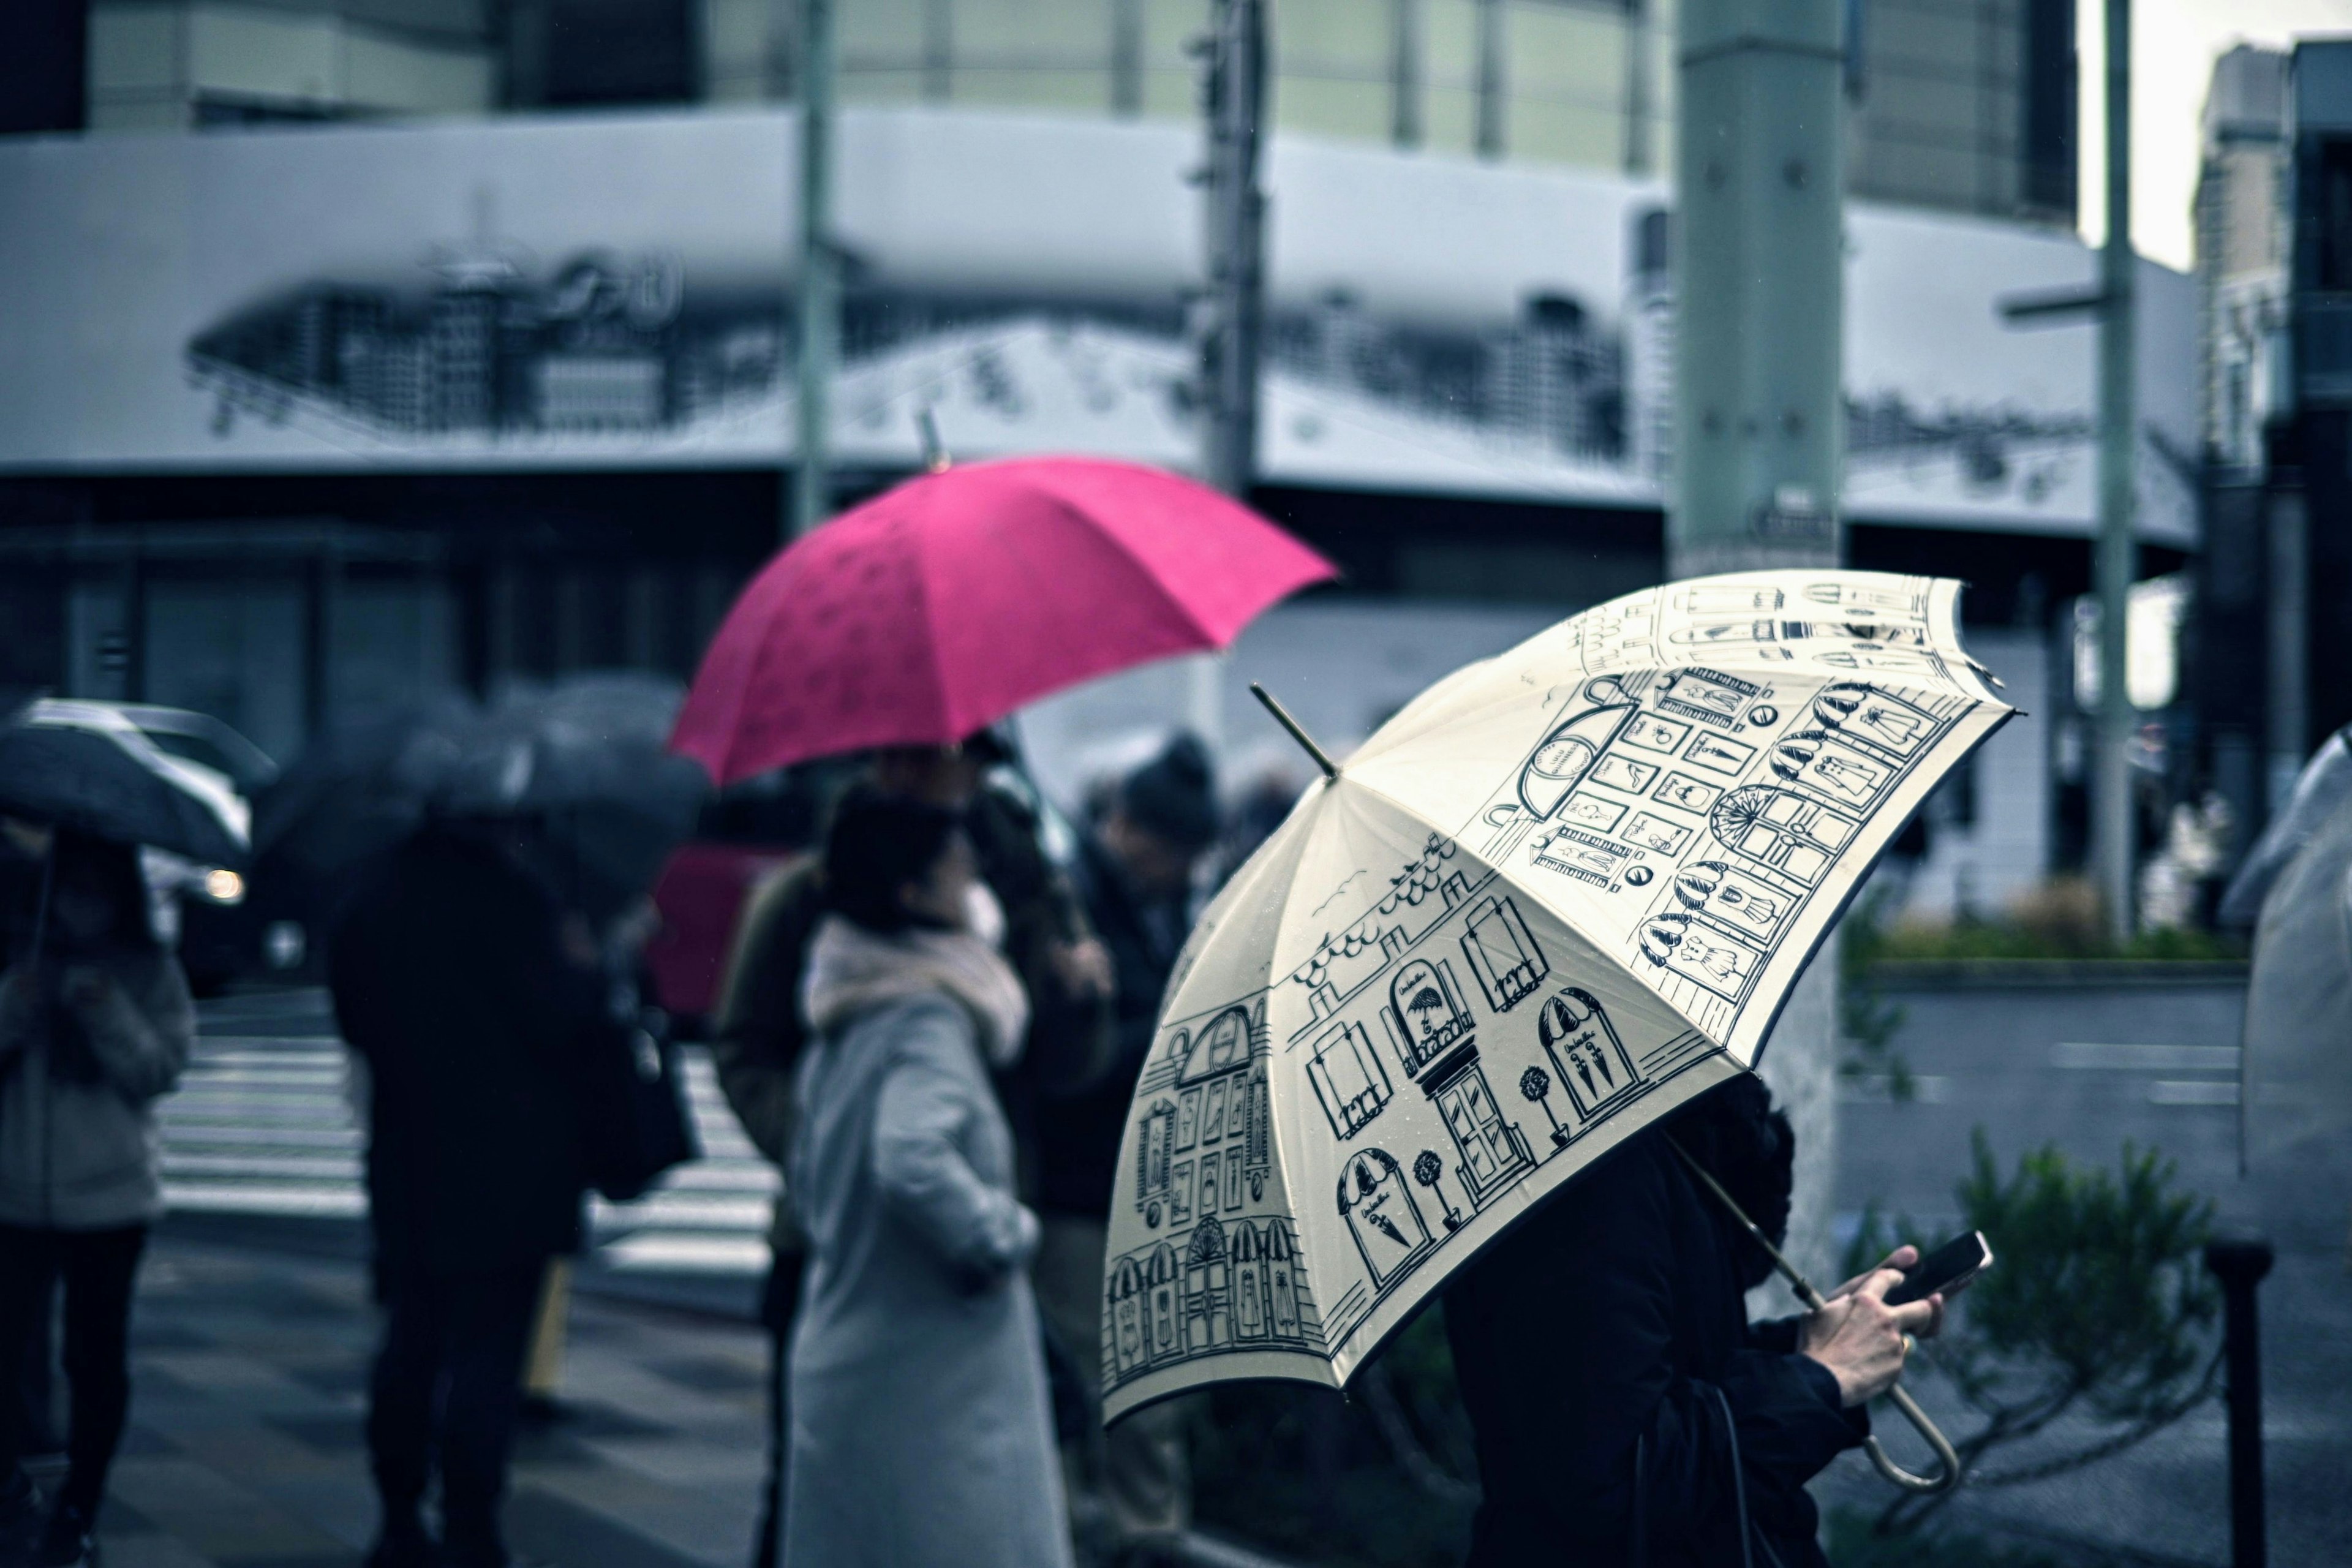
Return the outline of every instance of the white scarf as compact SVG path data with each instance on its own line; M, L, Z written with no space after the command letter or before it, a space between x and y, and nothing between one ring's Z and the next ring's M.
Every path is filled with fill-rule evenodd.
M878 934L835 914L820 923L811 946L800 999L803 1014L813 1030L827 1034L855 1016L884 1005L925 995L942 995L964 1007L976 1023L982 1052L992 1068L1003 1071L1019 1059L1029 1018L1030 1005L1018 974L985 939L971 931L914 928L891 935Z

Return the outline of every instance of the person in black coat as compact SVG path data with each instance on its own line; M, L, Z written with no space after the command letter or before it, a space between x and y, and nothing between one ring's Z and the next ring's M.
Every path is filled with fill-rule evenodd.
M1469 1568L1617 1564L1636 1568L1826 1568L1806 1481L1869 1434L1865 1402L1892 1384L1902 1367L1905 1331L1925 1337L1941 1326L1941 1297L1890 1310L1880 1299L1917 1257L1908 1247L1838 1291L1824 1312L1750 1325L1743 1295L1770 1274L1769 1261L1675 1153L1669 1135L1714 1175L1777 1244L1790 1215L1791 1132L1759 1079L1743 1074L1633 1139L1464 1269L1445 1292L1445 1321L1464 1402L1475 1433L1485 1497L1474 1524Z
M521 1363L541 1281L551 1257L578 1248L588 1164L581 1068L598 1030L611 1027L593 952L566 942L563 913L544 882L526 867L527 832L520 823L431 822L394 852L353 894L330 942L330 981L341 1035L367 1066L367 1170L377 1288L388 1317L373 1378L367 1434L384 1519L371 1568L405 1568L441 1561L419 1513L434 1455L439 1458L446 1561L458 1568L499 1568L507 1560L497 1517L517 1408Z
M1045 1102L1039 1123L1036 1204L1044 1230L1033 1273L1046 1329L1089 1408L1098 1407L1103 1280L1113 1182L1133 1090L1155 1037L1161 997L1188 932L1195 871L1219 828L1211 759L1197 738L1180 732L1152 759L1128 773L1108 793L1072 869L1090 920L1110 958L1117 1048L1107 1070L1076 1092ZM1085 1475L1120 1547L1140 1550L1181 1532L1191 1521L1191 1494L1185 1401L1171 1400L1133 1414L1105 1433L1090 1415L1085 1422Z

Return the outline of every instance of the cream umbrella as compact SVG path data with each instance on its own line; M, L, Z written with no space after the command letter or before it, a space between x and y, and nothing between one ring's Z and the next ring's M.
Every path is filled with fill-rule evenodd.
M1179 960L1130 1110L1111 1214L1101 1341L1106 1416L1225 1378L1287 1378L1338 1388L1465 1261L1608 1150L1707 1088L1753 1066L1790 987L1877 856L1938 780L2012 713L1959 645L1955 581L1830 570L1741 574L1669 584L1603 604L1444 680L1386 723L1340 768L1315 752L1326 773L1209 908Z

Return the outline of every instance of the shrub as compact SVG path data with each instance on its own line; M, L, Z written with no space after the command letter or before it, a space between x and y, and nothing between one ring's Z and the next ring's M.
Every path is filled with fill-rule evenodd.
M2015 1484L2064 1474L2124 1451L2178 1421L2216 1393L2221 1363L2212 1331L2219 1312L2219 1289L2200 1266L2200 1252L2210 1231L2210 1203L2174 1189L2176 1167L2155 1152L2125 1145L2119 1173L2082 1167L2053 1146L2026 1154L2004 1182L1980 1127L1974 1135L1974 1168L1955 1191L1965 1226L1985 1232L1998 1264L1955 1301L1947 1333L1922 1352L1982 1424L1954 1442L1971 1486ZM2099 1430L2087 1439L2003 1464L1994 1458L2076 1414L2090 1416ZM1892 1238L1875 1212L1868 1213L1849 1256L1856 1273L1899 1238L1926 1247L1933 1243L1906 1222ZM1877 1519L1881 1534L1911 1530L1953 1495L1898 1497Z

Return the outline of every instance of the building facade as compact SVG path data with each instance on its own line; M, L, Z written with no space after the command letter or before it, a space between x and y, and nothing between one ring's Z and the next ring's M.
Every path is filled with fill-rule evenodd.
M2311 750L2352 715L2352 544L2344 525L2352 515L2352 39L2313 39L2286 53L2237 47L2217 63L2209 97L2198 211L2203 453L2206 464L2206 547L2199 563L2190 685L2203 775L2251 826L2284 800Z
M92 129L158 129L611 105L758 103L793 96L797 58L789 0L79 0L87 6L86 122ZM1673 167L1674 0L1283 0L1272 8L1272 113L1283 132L1542 164L1664 176ZM2074 211L2074 0L1856 0L1849 87L1853 100L1852 190L1880 201L2071 225ZM839 97L845 104L943 106L1169 120L1198 116L1198 67L1188 47L1206 28L1209 0L875 0L838 8ZM39 0L70 18L68 0Z

